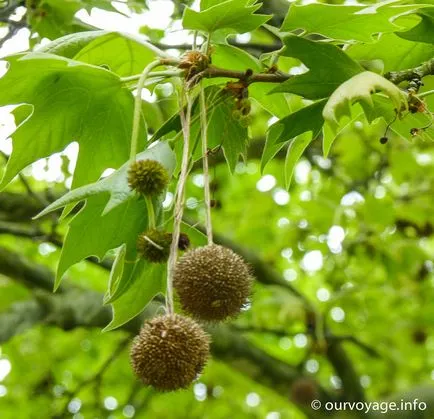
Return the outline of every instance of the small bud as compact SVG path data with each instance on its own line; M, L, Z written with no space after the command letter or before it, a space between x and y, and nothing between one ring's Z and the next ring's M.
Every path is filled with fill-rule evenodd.
M178 249L183 251L188 249L190 245L190 240L187 234L183 233L180 233L179 239L178 242Z

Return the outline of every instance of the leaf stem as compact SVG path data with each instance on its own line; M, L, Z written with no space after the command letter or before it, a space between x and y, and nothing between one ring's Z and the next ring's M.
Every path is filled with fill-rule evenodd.
M146 195L145 200L147 208L148 216L148 227L151 229L155 228L156 224L154 207L153 205L152 198Z
M135 99L134 107L133 124L131 141L130 156L130 162L133 163L136 159L138 139L139 135L140 121L142 113L142 91L147 78L152 69L156 67L161 65L161 60L156 60L147 65L140 76L137 87L137 91ZM145 130L144 128L145 135L147 135L147 131L146 122L144 121Z
M184 206L185 192L185 187L188 173L189 163L189 154L190 132L191 116L192 102L189 94L182 93L180 100L180 115L184 142L180 174L177 186L176 193L174 213L174 222L173 227L172 240L167 268L167 281L166 304L167 313L171 314L174 312L173 305L173 278L174 270L176 265L179 239ZM187 101L186 111L184 113L184 106L182 98L185 96Z
M428 91L427 91L417 94L418 97L421 98L434 94L434 90L430 90Z
M200 115L202 146L203 171L204 181L204 190L206 227L206 231L209 245L213 244L212 220L211 217L211 202L209 174L208 153L208 144L207 129L208 125L207 120L207 113L205 95L203 86L201 86L200 95Z
M149 73L147 78L164 77L176 77L181 75L185 71L183 70L166 70L162 71L158 71L152 72ZM132 81L139 80L142 74L141 72L141 74L137 74L130 76L121 78L121 82L126 83Z

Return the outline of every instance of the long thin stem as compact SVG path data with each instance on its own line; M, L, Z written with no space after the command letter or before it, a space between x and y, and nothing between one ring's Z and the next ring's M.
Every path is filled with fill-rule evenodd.
M432 95L434 94L434 90L428 90L430 91L426 91L418 94L417 96L420 98L426 97L427 96Z
M183 71L185 70L166 70L162 71L158 71L152 72L149 73L147 78L166 77L174 77L182 75ZM120 80L125 83L137 80L139 80L142 75L143 74L135 74L135 75L124 77L123 76Z
M146 204L148 213L148 227L151 229L155 228L156 224L154 207L153 205L152 198L151 198L148 196L146 196L145 199Z
M178 244L179 240L184 207L185 192L185 188L188 172L190 135L191 113L192 103L189 94L185 94L187 101L186 111L184 114L184 106L181 98L180 103L180 114L184 141L181 168L176 193L174 213L174 222L173 227L172 240L167 268L167 276L166 307L169 314L173 314L173 276L177 258Z
M134 109L133 124L131 141L130 156L130 162L133 163L136 159L138 139L139 135L140 123L142 107L142 91L147 78L152 69L160 65L161 65L161 60L156 60L147 65L143 71L139 79L137 87L137 91L135 99ZM145 129L144 130L145 134L147 134L147 128L144 120Z
M208 155L207 118L207 113L205 95L203 86L201 87L200 94L200 116L201 128L202 150L203 167L204 185L204 197L205 201L206 221L206 231L209 245L213 243L212 223L211 216L211 198L210 189L209 172Z

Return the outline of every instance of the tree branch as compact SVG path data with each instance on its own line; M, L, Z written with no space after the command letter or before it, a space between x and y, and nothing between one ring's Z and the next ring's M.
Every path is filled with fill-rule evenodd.
M415 79L419 80L426 76L430 75L434 75L434 58L430 60L415 68L398 71L394 71L386 73L384 77L390 81L395 84L399 84L403 81L410 81Z
M216 78L220 77L237 79L244 80L249 84L256 82L281 83L293 77L292 75L278 71L271 73L254 73L248 76L245 71L240 71L230 70L219 68L214 66L210 66L198 75L202 77L207 78Z

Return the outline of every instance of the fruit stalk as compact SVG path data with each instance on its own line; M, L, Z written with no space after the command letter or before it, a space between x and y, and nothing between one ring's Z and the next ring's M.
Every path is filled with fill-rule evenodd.
M137 86L137 90L135 99L133 121L130 154L130 162L132 163L136 160L138 138L139 134L141 113L142 109L142 91L147 78L152 69L161 65L161 60L156 60L147 65L144 69L139 79ZM147 138L147 130L146 123L143 119L144 127L144 131Z
M188 174L189 160L190 125L191 121L191 113L192 103L189 94L185 94L187 104L185 113L184 110L184 105L181 98L180 103L180 115L183 134L183 151L181 169L177 186L176 193L174 213L174 221L172 239L167 267L167 280L166 303L166 308L168 313L171 314L174 312L173 307L173 276L177 258L178 245L179 239L184 206L185 190L185 186ZM184 93L181 97L184 97Z
M201 126L202 148L203 169L204 183L204 197L205 201L206 221L206 231L208 240L208 244L213 244L212 222L211 217L211 201L210 188L209 175L208 152L207 129L207 113L205 95L203 86L201 87L200 94L200 118Z

